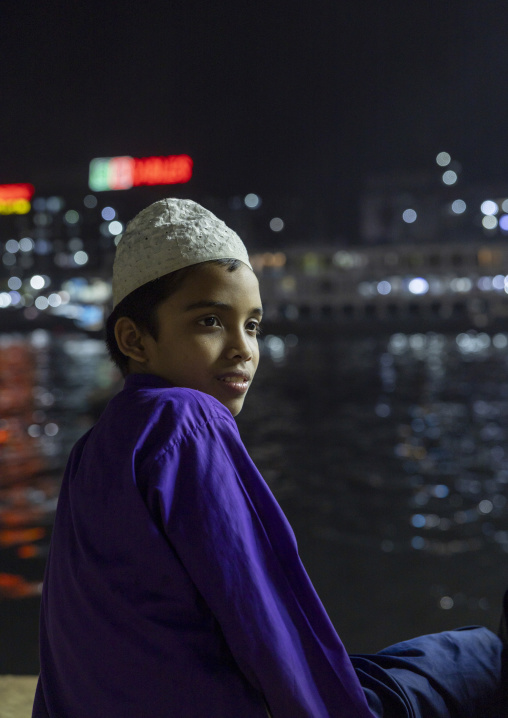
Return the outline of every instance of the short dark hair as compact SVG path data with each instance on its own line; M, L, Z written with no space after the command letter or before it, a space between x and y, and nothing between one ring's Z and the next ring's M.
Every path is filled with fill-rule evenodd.
M226 271L233 272L243 263L237 259L216 259L189 266L162 276L141 286L129 294L117 304L106 321L105 334L105 340L108 352L111 359L121 371L123 376L128 375L128 368L129 358L123 354L118 346L115 335L115 327L118 320L122 317L130 318L136 325L140 329L147 332L156 340L158 339L157 307L166 299L179 289L187 277L204 264L215 264L226 267Z

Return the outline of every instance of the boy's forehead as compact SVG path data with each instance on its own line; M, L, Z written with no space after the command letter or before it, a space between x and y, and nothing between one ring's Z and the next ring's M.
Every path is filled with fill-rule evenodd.
M208 306L217 306L221 305L225 308L240 304L248 304L250 308L261 308L261 302L258 279L252 270L243 264L233 271L228 271L227 267L211 264L204 264L189 275L184 282L179 293L179 304L186 310Z

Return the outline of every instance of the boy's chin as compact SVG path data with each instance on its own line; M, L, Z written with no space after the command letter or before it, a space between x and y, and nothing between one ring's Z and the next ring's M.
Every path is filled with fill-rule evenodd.
M226 401L219 399L219 400L231 413L235 417L241 412L244 403L245 397L242 397L237 399Z

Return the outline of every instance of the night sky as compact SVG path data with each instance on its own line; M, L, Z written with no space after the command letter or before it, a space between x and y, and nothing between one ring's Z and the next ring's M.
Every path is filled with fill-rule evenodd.
M289 198L308 203L332 233L355 233L357 198L367 176L381 171L433 169L436 153L444 149L463 165L462 182L505 181L508 177L508 15L506 2L392 0L356 2L338 0L303 2L286 0L150 2L20 1L3 3L0 30L0 51L2 64L0 132L0 183L30 181L58 170L86 174L90 159L97 156L191 154L196 168L186 196L259 194L277 211L277 204Z

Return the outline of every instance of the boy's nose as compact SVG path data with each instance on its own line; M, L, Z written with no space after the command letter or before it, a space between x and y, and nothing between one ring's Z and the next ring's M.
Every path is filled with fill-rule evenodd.
M243 333L231 337L226 354L228 359L233 359L238 357L246 361L252 360L252 349L249 343Z

